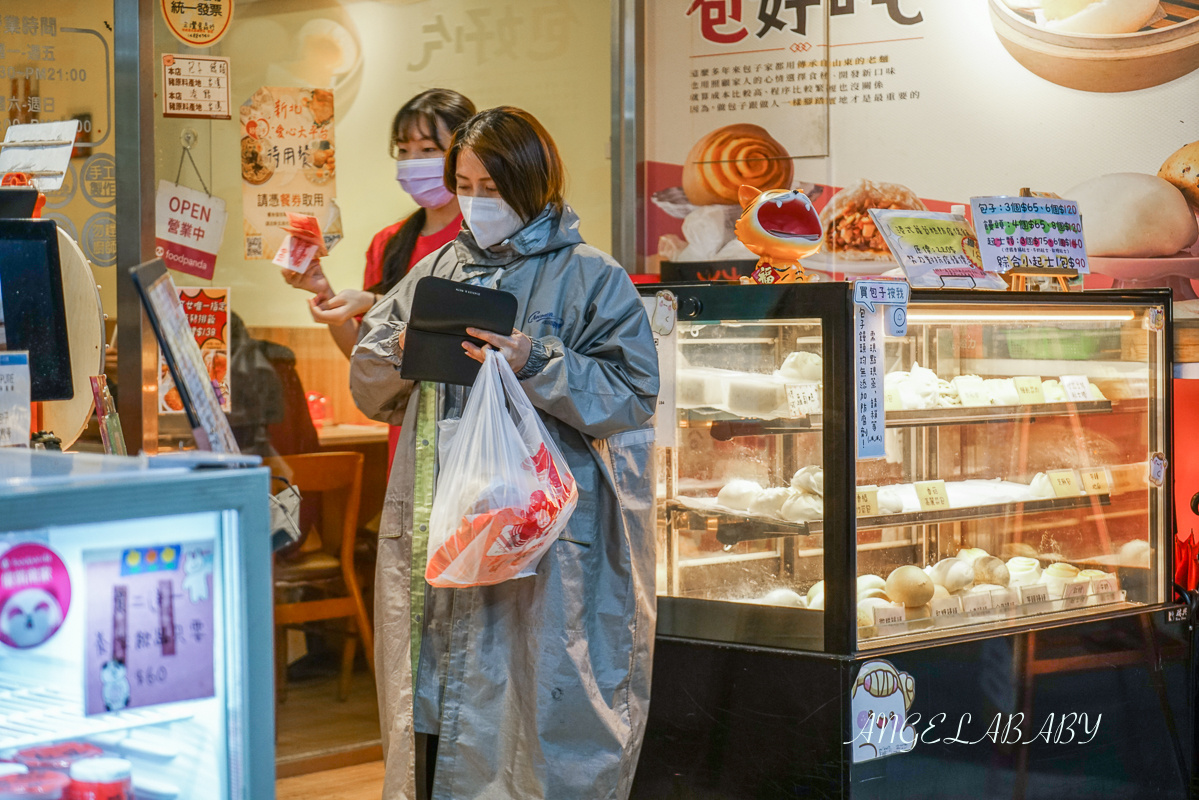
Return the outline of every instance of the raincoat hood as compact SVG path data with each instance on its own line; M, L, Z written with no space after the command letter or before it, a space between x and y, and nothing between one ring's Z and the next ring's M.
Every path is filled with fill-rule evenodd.
M498 267L508 266L518 260L548 253L583 242L579 229L580 219L570 206L563 206L561 213L548 203L543 210L513 236L499 244L487 249L479 247L473 234L465 225L453 245L458 260L465 264Z

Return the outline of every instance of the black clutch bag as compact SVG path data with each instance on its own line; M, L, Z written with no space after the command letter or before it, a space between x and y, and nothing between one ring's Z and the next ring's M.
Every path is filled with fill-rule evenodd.
M483 347L484 342L465 333L469 327L509 336L514 328L517 310L517 298L510 293L428 276L419 280L415 290L411 314L406 334L400 376L406 380L436 382L472 386L481 364L468 356L461 345L466 340Z

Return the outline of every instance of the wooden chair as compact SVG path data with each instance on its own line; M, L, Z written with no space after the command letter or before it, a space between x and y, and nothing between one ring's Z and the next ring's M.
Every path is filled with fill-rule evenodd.
M374 674L374 655L372 629L354 566L354 555L362 477L363 457L361 453L331 452L306 454L264 459L273 474L283 476L296 486L304 498L319 497L321 509L315 531L319 539L319 549L303 549L296 558L276 563L274 578L276 593L275 613L277 694L280 702L286 699L286 629L311 622L345 618L349 629L344 646L337 699L343 701L348 698L356 644L361 638L368 666ZM280 594L298 589L320 591L322 598L295 602L280 602Z

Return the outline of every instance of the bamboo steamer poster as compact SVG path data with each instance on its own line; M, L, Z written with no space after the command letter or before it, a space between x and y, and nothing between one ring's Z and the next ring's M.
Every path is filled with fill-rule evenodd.
M652 272L660 261L697 262L756 259L733 237L737 184L803 190L820 213L824 232L822 251L804 262L806 267L835 275L877 274L896 266L868 213L869 208L946 211L975 197L1016 195L1024 187L1068 197L1077 190L1084 220L1134 219L1147 209L1137 204L1137 182L1155 182L1159 172L1178 192L1159 184L1152 216L1172 215L1178 235L1158 237L1174 248L1170 254L1144 252L1130 230L1108 253L1117 263L1095 262L1087 284L1160 285L1173 272L1199 278L1199 254L1188 232L1199 197L1199 186L1192 187L1187 211L1185 175L1198 173L1199 141L1199 2L999 0L661 0L645 9L644 214L640 250ZM1123 257L1158 258L1129 268ZM1145 176L1145 181L1110 178L1127 172Z
M331 249L341 238L341 225L336 206L336 154L334 130L334 96L331 90L265 86L256 91L240 108L241 140L241 169L243 190L244 256L247 260L272 259L282 242L288 212L310 215L320 221L327 248Z

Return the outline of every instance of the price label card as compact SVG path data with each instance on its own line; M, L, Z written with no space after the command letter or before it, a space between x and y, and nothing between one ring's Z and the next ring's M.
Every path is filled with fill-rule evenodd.
M1077 476L1073 470L1055 470L1047 473L1047 476L1054 490L1056 496L1065 498L1070 497L1078 497L1081 493Z
M986 389L982 379L974 376L959 376L955 381L955 385L958 389L962 405L966 407L984 407L991 405L991 398L989 393Z
M1105 601L1110 601L1116 592L1118 588L1117 582L1114 576L1095 579L1091 583L1092 593Z
M1081 488L1084 493L1088 495L1103 495L1110 494L1110 490L1111 482L1106 468L1100 468L1080 471L1081 484Z
M896 411L903 410L903 406L899 391L894 387L889 387L884 389L884 411Z
M818 384L786 384L786 390L789 410L791 418L799 418L808 416L815 413L819 413L821 409Z
M1063 595L1063 599L1067 608L1073 608L1085 605L1087 595L1090 588L1090 581L1075 581L1065 585Z
M992 196L971 198L974 224L985 269L1002 272L1019 268L1070 268L1086 275L1089 269L1078 205L1074 201L1052 198Z
M1023 404L1045 404L1045 398L1042 386L1042 381L1039 377L1023 376L1012 378L1020 399Z
M1165 311L1163 306L1151 306L1143 316L1142 325L1144 329L1152 331L1163 331L1165 323Z
M970 615L980 615L990 611L993 607L993 599L990 592L980 592L968 594L961 598L964 613Z
M905 609L902 607L884 606L875 606L872 610L875 625L879 626L899 624L905 622Z
M950 506L946 485L944 480L919 481L914 484L922 511L939 511L948 510Z
M1046 584L1033 584L1019 587L1021 603L1025 605L1034 604L1045 603L1049 601L1049 594Z
M1167 460L1163 454L1159 452L1153 454L1149 463L1149 481L1156 487L1161 487L1164 485L1165 473L1167 466Z
M867 516L876 516L880 513L878 501L878 486L861 486L857 487L856 496L856 512L858 517Z
M1084 402L1090 400L1089 382L1085 376L1062 376L1061 383L1066 394L1068 400L1078 402Z
M28 447L30 442L32 418L31 407L31 386L28 353L23 351L0 352L0 446ZM0 324L0 335L4 334L2 324Z
M1005 611L1013 609L1019 605L1020 599L1019 592L1015 589L1003 589L991 592L993 609L1001 611Z
M962 599L957 597L945 597L931 600L930 604L932 617L936 620L943 621L950 621L961 616L963 611Z

